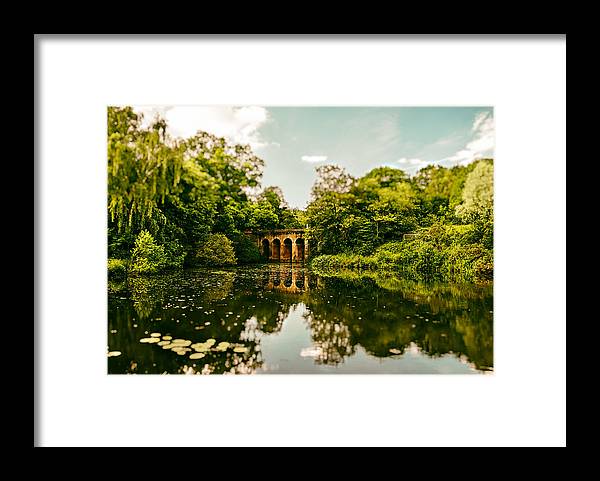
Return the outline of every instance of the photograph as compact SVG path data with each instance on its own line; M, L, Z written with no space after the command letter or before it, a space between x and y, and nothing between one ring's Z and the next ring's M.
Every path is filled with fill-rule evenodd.
M107 190L107 374L312 374L494 374L494 164L495 132L494 106L408 106L138 105L134 103L106 106Z
M566 34L35 34L34 45L34 447L566 447Z

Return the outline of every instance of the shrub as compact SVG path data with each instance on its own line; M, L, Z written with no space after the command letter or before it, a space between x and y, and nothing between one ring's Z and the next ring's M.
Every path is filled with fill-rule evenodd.
M168 257L163 246L156 244L151 234L147 231L143 230L137 236L131 257L131 265L130 269L132 273L139 274L150 274L158 272L167 266L168 262Z
M220 266L235 265L237 260L232 242L223 234L211 234L197 248L194 261L197 265L214 266Z
M476 260L483 255L483 250L480 246L475 244L465 245L456 244L447 248L444 252L445 257L442 271L445 277L451 279L465 281L473 281L473 267Z
M475 261L473 268L473 274L474 280L479 281L493 281L493 256L491 252L487 251L484 255Z
M353 269L369 269L374 267L373 264L374 260L372 256L365 256L353 254L339 254L337 255L323 255L316 257L311 260L311 267L317 270L327 271L328 270L344 268Z
M239 263L245 264L250 263L256 263L261 261L261 255L258 247L254 241L246 235L240 234L232 239L233 246L235 251L235 255Z
M387 253L392 254L396 254L400 253L405 246L405 243L398 241L391 241L393 242L388 242L382 245L377 249L376 254L385 254Z
M165 260L165 268L182 268L186 254L185 250L181 244L178 241L174 240L164 244Z
M481 239L478 227L472 224L444 226L438 224L420 232L409 240L389 242L382 245L370 256L352 254L324 255L312 259L311 265L315 270L325 272L340 269L361 269L400 272L405 276L420 279L439 279L463 281L493 281L493 252L484 245L470 242L475 238Z
M127 261L123 259L108 259L107 267L108 269L108 278L117 280L118 279L124 279L127 275Z

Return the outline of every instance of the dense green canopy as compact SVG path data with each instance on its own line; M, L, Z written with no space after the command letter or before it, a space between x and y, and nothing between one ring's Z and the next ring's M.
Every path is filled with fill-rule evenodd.
M211 234L224 234L233 244L235 255L229 260L242 262L258 260L258 251L242 233L249 229L261 229L295 227L302 226L300 212L288 208L280 189L271 186L255 196L249 195L260 187L263 165L263 160L256 156L247 145L235 145L206 132L198 132L195 136L185 139L174 139L168 135L165 121L157 118L147 127L142 127L142 118L129 107L120 108L112 107L108 109L108 238L109 258L131 259L137 236L142 235L144 244L153 243L162 248L153 253L163 252L164 258L158 264L164 267L175 267L201 259L206 263L212 263L204 254L211 250L202 244L215 241ZM226 263L220 256L214 260L219 265Z
M264 162L246 145L231 144L225 139L200 131L188 139L169 137L166 121L156 117L147 126L131 107L110 107L108 111L108 253L110 259L123 259L121 263L111 262L116 272L122 272L124 263L129 262L132 273L151 273L188 264L221 265L260 261L258 247L243 233L248 230L306 227L312 256L327 255L363 256L358 264L408 267L418 273L461 272L465 279L490 278L493 262L493 161L488 159L450 168L428 165L411 178L403 170L379 166L360 178L353 178L343 167L329 164L317 167L317 178L311 190L311 201L305 211L290 209L279 186L260 187ZM355 262L340 257L327 259L326 265L347 267ZM414 234L410 242L403 235Z

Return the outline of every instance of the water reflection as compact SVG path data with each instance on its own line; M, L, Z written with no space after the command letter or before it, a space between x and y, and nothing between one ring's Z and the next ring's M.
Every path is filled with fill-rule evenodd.
M268 290L275 290L280 292L284 292L292 294L298 294L303 292L309 288L313 289L318 287L318 276L304 268L296 266L292 266L284 264L270 266L263 271L261 277L261 288Z
M130 279L123 284L109 283L108 351L122 353L108 357L108 373L146 373L223 374L284 372L289 373L372 373L395 372L403 373L434 372L464 373L490 371L493 365L492 286L441 284L422 284L397 278L350 272L333 277L319 276L305 268L270 264L265 266L218 270L195 269L156 277ZM159 341L139 342L153 334L161 336Z

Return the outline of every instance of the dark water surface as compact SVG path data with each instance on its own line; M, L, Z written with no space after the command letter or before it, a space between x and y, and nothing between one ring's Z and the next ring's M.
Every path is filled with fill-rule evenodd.
M462 374L490 372L493 368L493 301L491 285L428 284L373 274L367 276L349 272L337 277L320 277L306 268L287 265L270 264L229 269L194 269L146 278L133 278L121 283L110 282L108 300L108 370L109 374L142 373L160 374L299 373L305 374L334 373Z

